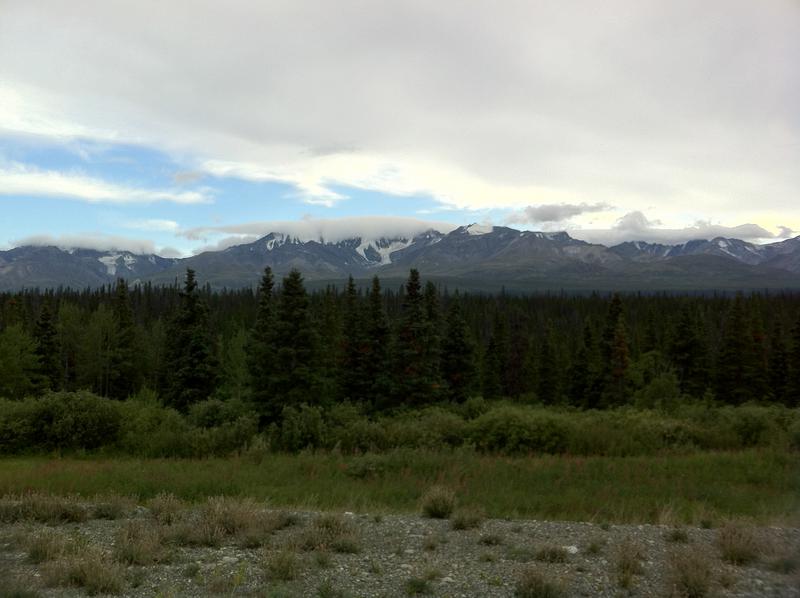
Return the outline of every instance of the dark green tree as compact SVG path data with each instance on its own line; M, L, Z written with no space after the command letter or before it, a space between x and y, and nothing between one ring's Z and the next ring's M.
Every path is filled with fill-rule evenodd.
M277 351L277 346L275 340L275 301L273 293L274 279L271 267L266 267L263 273L257 295L258 305L255 324L250 333L247 345L247 369L249 374L251 389L250 397L256 411L265 423L277 420L282 407L276 399L272 381Z
M789 354L789 362L788 373L789 377L787 385L787 402L790 407L800 407L800 317L792 329L792 345Z
M138 386L138 381L136 337L136 329L133 312L131 308L127 282L123 279L118 279L116 286L115 297L113 304L113 313L114 329L111 341L110 370L108 385L108 396L113 398L124 399L135 391Z
M36 353L39 363L38 380L43 389L50 389L55 390L59 389L61 381L60 350L58 339L58 333L49 298L43 304L34 331L34 339L36 343Z
M343 306L343 331L341 343L342 347L341 353L342 357L339 372L342 397L348 400L360 403L370 400L372 381L368 379L369 342L365 330L362 308L359 295L352 276L350 276L346 287Z
M753 382L756 358L752 334L746 317L744 301L741 295L737 295L728 313L723 326L721 348L717 358L715 391L717 399L732 404L737 405L756 398L753 392Z
M274 395L273 404L275 408L291 405L324 403L329 397L321 396L319 390L326 385L319 367L319 339L316 327L311 314L308 295L300 272L294 268L283 280L277 308L274 341L277 349L275 366L271 376L271 385Z
M392 394L391 366L392 344L391 332L383 302L383 297L379 280L376 275L372 281L368 302L364 333L367 343L367 353L364 360L365 376L369 383L369 398L373 406L385 407Z
M672 333L669 348L669 355L679 381L680 389L682 393L698 398L702 397L709 385L709 353L705 335L701 329L693 310L688 306L682 309L677 323Z
M457 402L462 402L466 400L474 389L476 377L475 352L475 346L468 327L463 315L459 298L455 297L451 302L447 314L446 329L442 340L441 353L441 369L448 399Z
M780 321L776 320L770 339L770 346L768 364L769 390L769 398L780 403L787 403L788 397L789 373L789 356Z
M431 400L440 391L440 380L437 364L432 357L430 345L431 339L430 324L426 310L427 306L423 298L418 270L412 269L406 284L396 339L394 361L395 383L395 405L421 405Z
M179 296L179 307L170 324L165 355L165 374L164 397L166 404L184 412L192 405L207 398L214 392L217 381L217 360L213 350L214 345L209 324L208 309L198 290L194 270L187 269L184 286Z
M584 328L583 341L577 352L575 360L569 370L568 394L571 405L590 409L599 408L601 400L601 393L597 349L597 345L591 325L587 322Z
M495 398L507 396L506 369L509 353L509 341L506 320L499 314L495 314L492 333L486 348L484 355L482 389L485 398Z
M561 383L559 373L559 367L554 342L554 336L551 322L548 322L542 335L540 348L538 354L537 398L545 404L554 404L559 401L561 394Z

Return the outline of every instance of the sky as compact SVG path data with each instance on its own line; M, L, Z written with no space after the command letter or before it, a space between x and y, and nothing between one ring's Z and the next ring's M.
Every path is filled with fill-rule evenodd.
M0 249L32 243L124 249L175 256L242 243L277 229L327 236L410 234L432 227L441 230L475 222L533 230L566 230L576 238L610 244L632 239L677 244L693 238L732 236L761 243L800 235L800 3L796 0L630 0L376 1L236 0L216 1L0 0Z

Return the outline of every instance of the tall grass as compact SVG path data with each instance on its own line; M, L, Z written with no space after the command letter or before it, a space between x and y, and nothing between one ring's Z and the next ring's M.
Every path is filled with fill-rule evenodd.
M258 462L245 458L190 460L186 459L76 458L49 459L42 457L0 459L0 495L32 490L64 495L75 494L87 497L112 491L145 499L167 492L188 501L203 501L210 496L236 496L268 501L270 505L327 510L417 512L421 497L435 484L453 489L461 506L483 509L489 517L515 517L624 522L657 522L666 508L677 522L697 523L702 519L748 518L760 522L797 520L797 497L800 493L800 461L780 451L754 450L736 452L712 452L641 457L495 457L464 450L452 451L396 450L381 455L345 456L329 453L274 454ZM364 460L378 463L380 473L365 477L348 476L349 469L361 467Z

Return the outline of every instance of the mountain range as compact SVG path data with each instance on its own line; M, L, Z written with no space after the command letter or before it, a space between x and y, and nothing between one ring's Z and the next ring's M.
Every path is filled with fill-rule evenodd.
M414 236L387 238L355 237L341 240L305 239L273 231L258 240L217 251L208 251L186 258L169 258L125 252L43 246L23 246L0 252L0 290L69 286L74 288L97 287L122 277L133 283L171 284L183 278L186 268L194 268L200 281L216 288L232 288L256 285L265 266L271 266L278 277L293 268L299 269L311 286L337 282L350 275L363 280L378 274L385 281L401 281L412 267L419 269L422 275L451 286L471 290L594 290L711 290L800 288L800 237L763 245L730 238L717 238L670 245L641 242L627 242L609 247L577 240L565 232L547 233L471 224L445 234L432 229Z

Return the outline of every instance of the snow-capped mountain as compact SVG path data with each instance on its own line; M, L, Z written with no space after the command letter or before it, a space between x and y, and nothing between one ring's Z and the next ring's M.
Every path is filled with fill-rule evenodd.
M521 231L506 227L471 224L445 234L432 229L412 235L340 238L335 240L301 238L295 235L273 232L257 240L218 251L208 251L185 259L168 259L153 255L48 247L21 247L0 253L0 290L25 287L98 286L122 277L134 282L171 283L182 278L186 268L196 269L199 279L215 288L256 285L265 266L271 266L278 277L297 267L308 281L340 281L348 275L364 280L376 274L387 280L401 280L413 266L424 275L462 288L489 289L493 288L546 289L572 288L593 289L625 289L800 288L800 237L763 246L724 237L675 245L629 242L610 247L578 240L563 232Z

